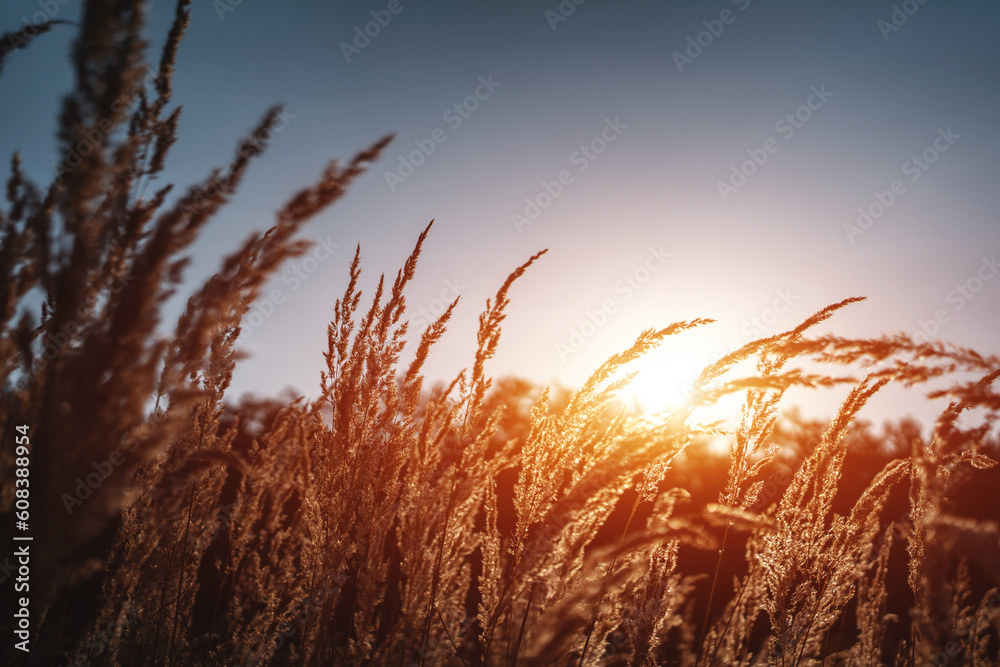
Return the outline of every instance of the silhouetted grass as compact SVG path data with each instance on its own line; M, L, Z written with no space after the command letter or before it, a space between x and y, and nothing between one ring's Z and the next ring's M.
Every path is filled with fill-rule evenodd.
M421 370L455 313L457 300L407 349L406 291L431 228L424 228L403 268L362 304L359 247L343 295L333 306L317 399L227 403L242 318L280 264L308 248L296 235L309 219L336 201L390 141L383 138L342 166L337 160L280 208L268 232L252 234L190 298L171 335L160 336L163 304L182 284L185 254L203 227L234 193L280 111L273 108L240 144L223 179L218 169L167 205L171 185L144 194L162 170L179 128L179 108L170 108L174 59L189 19L190 3L181 0L150 91L142 88L144 8L140 3L87 2L74 52L75 88L64 100L58 141L67 154L98 129L102 140L44 188L28 182L15 155L0 220L0 360L4 378L2 511L10 527L15 500L14 425L32 428L33 654L38 664L599 665L989 664L997 659L997 524L961 494L970 470L995 467L998 358L898 335L866 340L806 333L858 299L830 305L787 332L750 343L705 368L687 405L664 414L632 415L616 402L633 366L668 336L709 324L700 318L648 330L598 368L581 388L560 397L508 379L494 386L489 370L516 282L545 252L534 254L513 271L481 313L471 366L446 386L427 387ZM929 395L951 399L927 439L907 421L876 437L857 417L870 398L888 384L914 385L952 379ZM840 387L847 393L839 412L823 427L777 415L789 387ZM696 409L735 392L745 398L734 429L696 421ZM731 442L728 472L699 457L698 442L721 436ZM892 455L855 459L883 442L894 445ZM77 487L96 470L88 494Z

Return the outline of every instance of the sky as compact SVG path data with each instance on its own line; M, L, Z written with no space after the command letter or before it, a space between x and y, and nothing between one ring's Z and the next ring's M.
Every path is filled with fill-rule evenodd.
M512 270L542 248L550 251L516 283L492 373L578 386L608 355L627 347L643 329L701 317L717 322L679 336L646 370L644 383L681 390L692 367L752 338L788 330L825 305L853 296L867 296L819 329L857 337L904 331L1000 354L1000 219L1000 132L995 119L1000 100L1000 5L988 1L806 2L748 0L703 2L578 1L506 2L198 2L178 59L173 101L184 106L179 135L163 179L185 187L231 161L236 144L275 102L287 105L283 123L237 195L195 246L190 284L209 276L250 231L268 227L279 204L319 175L329 158L348 158L391 131L397 134L379 162L304 233L318 242L316 253L282 269L245 327L242 346L249 355L235 376L233 391L275 395L286 385L314 395L334 301L344 290L354 246L362 244L362 288L370 295L380 273L394 275L428 221L435 220L408 300L415 325L440 311L445 301L462 296L452 324L426 370L434 379L448 379L472 362L478 313ZM53 173L58 102L71 83L67 59L74 29L64 25L11 57L0 80L0 157L21 150L28 174L45 183ZM60 19L75 20L79 2L5 2L0 8L0 29L9 30L47 7ZM155 61L172 18L172 3L150 4L150 53ZM871 406L875 418L922 411L911 393L891 392ZM842 391L814 410L830 412Z

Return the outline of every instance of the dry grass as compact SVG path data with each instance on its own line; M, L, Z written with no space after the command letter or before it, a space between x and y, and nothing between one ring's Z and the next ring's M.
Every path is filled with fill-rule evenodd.
M263 149L256 134L276 121L276 109L241 143L224 179L217 170L167 205L168 185L146 197L176 138L180 109L169 110L174 61L191 3L181 1L150 92L141 89L143 10L137 3L88 2L75 48L76 82L61 111L60 145L67 150L101 125L106 140L43 189L27 181L15 155L0 220L0 365L4 378L2 508L8 526L13 508L13 424L32 424L32 502L38 559L34 564L37 664L659 665L943 664L993 664L997 659L998 541L997 524L963 515L948 503L968 470L993 468L1000 360L956 347L895 336L863 340L805 334L857 299L828 306L789 332L752 342L704 369L689 406L654 418L624 412L615 400L630 378L624 371L667 337L709 323L699 319L646 331L563 401L541 391L527 416L503 412L511 383L495 388L489 372L514 284L545 252L536 254L511 273L480 316L476 351L469 368L447 386L425 387L423 365L456 311L456 301L406 350L405 294L431 226L424 229L403 268L362 306L359 247L342 297L334 305L316 400L286 400L251 431L252 410L226 407L242 316L281 263L308 248L295 235L309 219L333 203L387 144L387 137L343 165L336 161L279 209L271 229L248 238L190 298L171 335L159 336L162 307L180 284L187 250ZM860 485L845 484L845 464L863 405L887 384L915 385L952 379L929 395L952 399L925 443L917 434L898 438L909 448ZM786 486L767 492L781 450L779 407L788 388L847 386L844 404L818 439L798 438L801 455ZM730 467L715 504L681 513L691 494L664 484L673 467L693 473L680 456L706 437L730 438ZM694 408L736 391L746 398L734 432L694 421ZM78 479L115 456L122 460L88 497L69 502ZM720 577L728 553L743 563L731 583ZM901 564L910 589L901 595L890 583ZM701 554L704 566L685 572L683 554ZM895 496L909 505L899 519L887 509ZM803 372L799 362L827 364L829 373Z

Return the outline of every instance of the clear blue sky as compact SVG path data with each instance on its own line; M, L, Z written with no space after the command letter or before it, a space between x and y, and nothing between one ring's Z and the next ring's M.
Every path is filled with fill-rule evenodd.
M251 229L267 227L277 206L335 156L347 157L389 131L398 134L382 160L332 209L314 221L305 235L337 245L326 259L275 279L284 301L244 342L250 357L235 378L235 390L275 393L287 384L311 393L316 385L332 302L343 290L353 246L361 242L367 291L382 271L394 274L427 221L437 219L408 302L417 312L456 291L464 298L430 372L449 377L472 360L477 313L511 270L541 247L551 252L517 284L493 372L576 385L609 354L627 345L641 329L699 316L718 319L694 348L699 355L792 327L816 309L851 295L870 297L831 322L828 329L854 336L918 330L943 312L938 337L1000 354L1000 276L988 261L1000 252L1000 139L996 110L1000 105L1000 7L994 2L730 2L458 2L244 2L219 16L220 3L198 2L179 57L174 100L185 107L167 178L185 186L229 161L236 142L274 102L286 103L290 121L252 170L243 190L200 241L190 277L203 278ZM0 81L0 157L21 149L30 174L43 183L51 175L58 100L70 83L67 57L73 29L63 26L10 58ZM157 56L172 15L173 3L157 2L150 9L151 55ZM35 2L5 2L0 9L0 29L9 30L40 9ZM71 0L55 18L75 19L79 4ZM859 206L872 215L859 226Z

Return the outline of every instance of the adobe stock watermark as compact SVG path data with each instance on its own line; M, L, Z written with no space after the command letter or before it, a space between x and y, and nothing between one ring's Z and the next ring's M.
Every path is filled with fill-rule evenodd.
M129 455L154 432L155 427L166 421L170 415L167 411L156 410L145 421L123 432L119 439L119 446L111 451L104 459L92 461L91 466L93 470L75 478L76 485L72 494L64 492L60 498L69 515L72 515L77 507L81 506L114 474L116 470L126 462Z
M931 660L928 664L937 667L946 667L951 664L953 659L961 659L953 664L960 665L970 664L967 661L969 657L965 652L975 638L974 633L978 630L975 621L967 624L962 624L966 627L955 627L952 632L951 638L944 646ZM995 589L988 592L989 596L982 599L979 606L985 605L989 622L993 624L1000 613L1000 591Z
M302 284L318 271L321 264L329 259L341 245L332 241L331 234L325 238L318 238L312 249L302 257L288 260L287 267L281 277L282 284L288 286L289 291L296 292ZM265 296L254 301L249 311L245 314L241 323L241 338L248 339L269 319L277 312L278 308L287 301L286 289L275 287Z
M566 21L576 11L577 7L584 4L587 0L562 0L555 10L545 10L544 15L553 32L557 30L558 24Z
M329 599L336 599L350 577L340 571L330 576L330 581L325 582L321 587L316 587L305 597L293 603L288 610L288 617L272 634L262 637L263 641L254 648L245 648L241 659L237 664L258 666L265 664L265 656L273 658L275 653L283 647L288 640L297 634L299 626L304 625L307 620L319 614Z
M154 412L145 422L124 432L119 439L119 446L111 451L104 459L92 461L91 465L93 469L84 476L79 476L75 478L76 485L71 493L63 493L60 498L63 503L68 515L72 515L76 508L80 506L98 490L127 459L127 455L135 451L139 444L145 441L153 427L165 421L169 415L165 412Z
M418 315L411 321L412 327L408 327L407 339L415 338L419 341L419 335L445 312L450 304L461 295L466 288L458 278L445 280L439 297L434 299L417 309Z
M570 328L567 340L556 342L555 349L562 363L581 349L609 320L622 304L628 301L651 279L652 275L664 267L672 254L664 251L661 245L658 249L650 245L646 259L615 283L613 290L616 296L604 299L598 308L586 311L586 316L583 321Z
M686 47L683 52L675 50L672 54L672 59L679 72L683 74L685 66L693 64L724 32L727 25L733 24L739 15L729 8L720 11L718 18L703 20L702 24L705 29L692 36L687 36ZM732 4L736 4L741 12L746 10L751 4L751 0L731 0Z
M225 21L225 14L235 11L235 8L239 6L243 3L243 0L213 0L213 7L220 21Z
M193 531L189 534L187 543L189 549L195 550L204 543L205 548L212 543L224 532L228 530L234 522L234 515L236 508L246 501L246 493L241 491L239 497L231 503L225 503L220 505L216 512L214 526L211 533L205 538Z
M408 178L434 154L438 146L445 143L450 136L442 126L432 130L427 138L413 140L416 148L407 155L399 154L397 168L393 171L386 170L383 176L391 193ZM450 128L452 132L459 130L472 114L478 110L483 102L489 99L503 83L495 81L491 72L488 76L478 76L478 83L473 92L462 100L453 104L443 112L442 119Z
M122 612L114 619L110 621L104 626L98 626L89 631L81 643L83 650L75 656L72 662L68 663L68 667L89 667L93 664L90 658L98 658L113 647L139 618L139 611L130 601L126 600Z
M735 338L724 354L731 354L751 342L769 335L778 321L792 309L792 305L800 301L800 296L795 294L790 286L783 289L779 288L774 291L775 297L769 306L764 308L756 315L746 320L741 326L739 330L742 337ZM689 393L694 389L693 384L683 387L685 393Z
M963 281L958 283L947 294L944 301L951 306L950 313L948 308L938 308L934 313L933 317L927 320L919 319L918 324L920 330L910 335L914 341L922 344L927 342L940 331L941 327L950 321L952 313L961 311L1000 271L1000 263L996 260L998 255L994 254L990 257L982 256L980 265L972 276Z
M753 503L743 509L756 514L762 514L778 496L782 494L794 477L792 468L787 465L777 462L773 462L774 470L772 475L766 479L758 491Z
M212 202L219 192L227 188L232 177L232 171L240 158L250 156L262 150L272 142L275 134L281 133L297 115L289 112L285 109L281 109L270 125L259 130L253 135L249 143L241 143L238 152L240 157L236 157L222 172L212 174L206 187L198 186L193 200L190 204L186 204L181 208L187 214L201 210Z
M373 10L369 12L373 20L367 22L362 26L356 25L353 32L353 39L351 43L343 41L338 44L347 63L350 64L354 56L358 55L371 44L371 41L380 35L383 29L387 28L392 21L394 16L398 16L405 9L400 0L389 0L385 8L378 10Z
M61 8L69 4L72 0L38 0L37 5L40 9L29 19L26 14L20 18L24 26L20 30L7 33L9 53L16 54L32 39L38 34L39 26L49 22L57 16Z
M542 189L534 195L525 198L524 212L511 214L511 221L518 234L522 234L524 227L531 224L540 217L542 211L549 208L568 186L575 182L575 177L570 169L562 169L551 182L543 179L540 183ZM616 116L613 121L610 117L605 117L605 124L600 133L587 143L581 145L569 155L568 161L576 168L577 173L584 173L622 134L630 126L620 121L620 117Z
M84 324L79 323L88 321L92 313L104 297L104 292L97 292L91 294L77 306L75 317L63 326L62 331L53 332L46 332L41 338L41 348L38 363L32 370L32 374L22 374L15 385L17 390L24 391L29 388L32 375L36 376L53 360L57 358L62 351L77 342L80 336L85 330ZM131 280L131 276L127 274L123 275L112 274L106 288L108 294L115 295L120 294Z
M888 41L891 35L901 29L901 27L907 23L910 17L917 13L921 6L926 4L927 0L904 0L901 3L892 5L892 10L888 20L884 19L880 19L876 22L876 26L879 30L882 36L884 41Z
M120 95L111 104L111 116L100 119L95 127L82 129L80 133L81 138L75 145L68 148L60 162L52 162L56 180L61 180L65 174L72 171L82 163L83 159L104 143L108 135L114 132L118 125L126 118L135 101L139 99L141 90L154 90L158 72L153 68L147 65L140 83Z
M725 181L720 180L716 182L716 187L723 202L727 202L729 198L747 183L749 179L757 173L781 147L781 141L773 137L768 137L760 147L747 149L748 158L740 163L731 165L729 178ZM775 123L774 128L781 136L783 141L787 142L813 117L814 113L821 109L834 94L826 89L825 84L821 84L818 88L814 85L810 87L810 93L803 104L780 118Z
M908 190L907 184L901 179L895 179L889 185L888 189L884 191L877 190L873 191L874 200L865 206L858 207L856 224L844 223L843 228L849 242L854 245L856 237L862 235L896 203ZM961 136L953 131L952 126L946 128L937 128L937 135L929 146L903 163L901 168L903 175L909 176L909 183L915 183L938 161L942 154L949 150Z
M754 340L764 336L778 320L782 314L787 313L792 305L799 300L789 287L775 290L776 296L770 307L763 309L758 316L752 317L743 324L740 331L748 340Z

